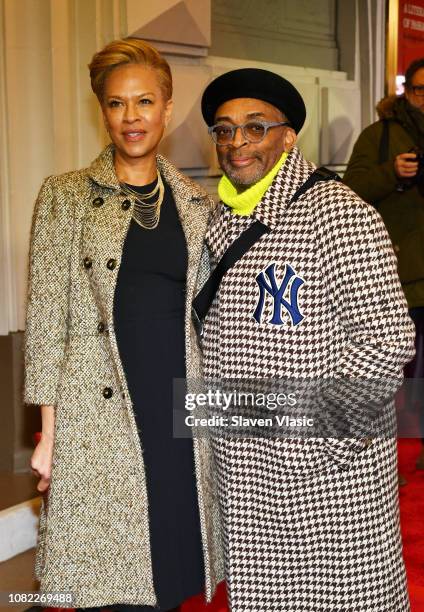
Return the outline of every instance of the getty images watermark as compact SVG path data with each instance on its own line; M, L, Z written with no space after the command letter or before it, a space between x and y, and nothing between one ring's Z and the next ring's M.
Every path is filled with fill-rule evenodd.
M234 414L234 408L261 408L273 411L285 407L295 408L297 404L295 392L281 393L246 392L234 390L230 392L217 389L210 389L205 392L195 393L186 393L184 402L185 410L191 412L184 417L184 422L187 427L217 427L221 428L258 427L272 428L276 426L281 427L313 427L314 421L312 417L302 416L295 416L287 414L277 414L266 417L262 417L258 415ZM200 408L206 408L210 411L221 411L226 414L212 414L208 416L196 416L195 411ZM233 413L228 416L228 412Z
M341 378L311 379L256 379L211 381L178 379L174 380L173 432L175 437L232 436L250 437L359 438L422 437L421 430L424 424L419 422L424 412L424 383L423 379L403 380L400 376L381 380Z

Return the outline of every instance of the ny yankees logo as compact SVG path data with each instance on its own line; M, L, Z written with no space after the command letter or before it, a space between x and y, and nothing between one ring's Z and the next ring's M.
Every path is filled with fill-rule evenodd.
M257 323L261 323L261 319L264 306L266 293L272 296L274 300L273 309L273 315L269 323L276 325L282 325L284 322L281 317L281 310L283 306L290 316L293 326L298 325L304 318L299 309L298 302L298 292L304 281L301 277L299 277L290 265L286 264L285 276L279 288L275 276L275 263L272 263L264 270L270 282L268 283L262 271L256 278L260 292L258 304L253 315ZM283 297L291 281L289 292L288 300Z

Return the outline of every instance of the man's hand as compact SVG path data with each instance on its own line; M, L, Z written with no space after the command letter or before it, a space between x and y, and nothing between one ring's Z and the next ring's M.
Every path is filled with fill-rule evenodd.
M415 153L410 152L408 153L404 153L397 155L394 161L394 166L395 174L400 178L409 178L413 177L417 174L418 168L418 161L416 161L417 158Z

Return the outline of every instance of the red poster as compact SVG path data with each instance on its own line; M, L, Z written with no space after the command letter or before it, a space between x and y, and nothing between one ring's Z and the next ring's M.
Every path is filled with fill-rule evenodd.
M424 57L424 0L399 0L399 10L398 51L398 66L397 75L404 75L406 69L411 62L418 58Z

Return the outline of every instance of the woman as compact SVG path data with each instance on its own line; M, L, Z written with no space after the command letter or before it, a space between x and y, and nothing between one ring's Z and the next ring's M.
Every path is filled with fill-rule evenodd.
M91 85L100 103L106 127L112 142L88 168L45 180L37 200L32 230L25 356L26 365L25 402L42 406L42 437L32 457L31 468L41 479L37 489L47 491L41 513L36 565L41 590L71 592L75 599L67 607L112 606L124 611L128 603L138 611L169 610L205 588L208 602L222 574L218 508L210 475L213 468L207 441L172 438L172 379L199 376L200 370L197 346L190 316L190 306L194 290L207 273L206 255L201 248L211 209L209 197L156 152L172 111L172 80L169 66L153 47L138 39L130 38L110 43L93 57L90 67Z

